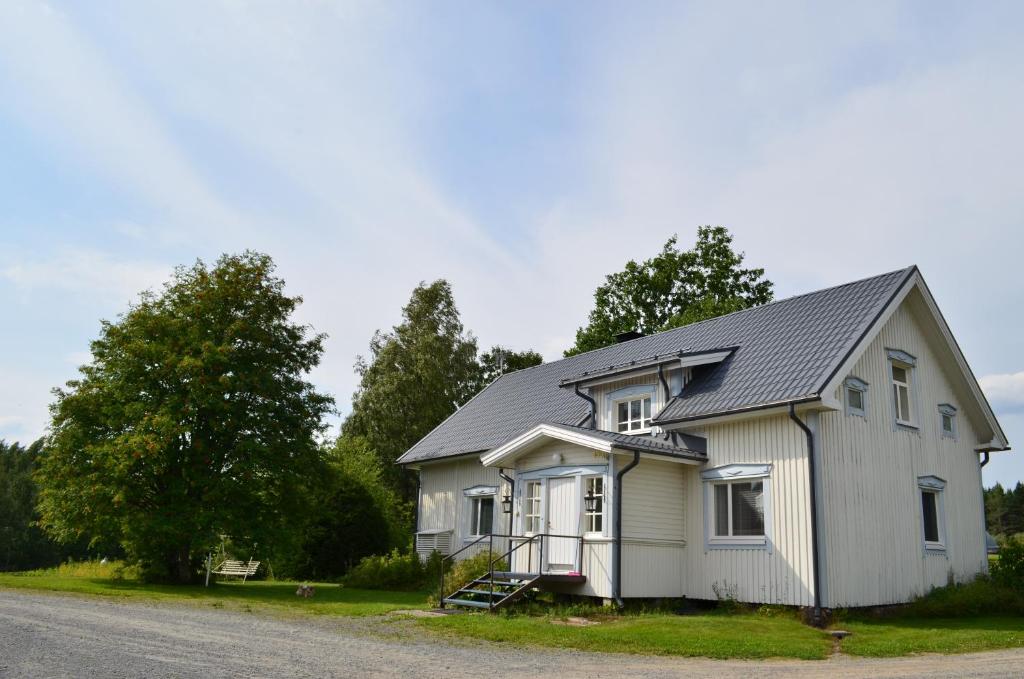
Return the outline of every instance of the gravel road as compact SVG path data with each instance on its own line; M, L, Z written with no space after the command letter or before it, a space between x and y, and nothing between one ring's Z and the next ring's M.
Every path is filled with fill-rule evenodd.
M287 620L237 612L177 605L111 602L97 599L0 590L0 677L298 677L480 677L647 677L839 677L990 677L1021 676L1024 671L1024 650L953 656L923 656L890 660L860 660L842 656L819 662L779 661L759 662L661 658L511 648L477 643L453 644L419 638L409 623L395 623L380 619L313 619Z

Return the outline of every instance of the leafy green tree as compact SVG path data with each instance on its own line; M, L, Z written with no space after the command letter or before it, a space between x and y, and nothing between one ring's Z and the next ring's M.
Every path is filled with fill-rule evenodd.
M482 354L480 358L480 388L485 387L504 374L543 364L543 357L538 353L532 350L528 350L521 352L516 352L496 344L489 351Z
M1005 535L1006 498L1006 493L1003 487L997 482L993 487L984 490L984 497L986 520L986 528L988 532L994 535Z
M614 344L617 334L629 331L651 334L769 302L773 298L771 281L764 279L764 270L759 268L741 268L745 255L732 249L732 237L724 227L703 226L698 228L697 241L692 250L678 250L676 235L669 239L658 255L641 263L630 260L624 270L607 276L606 282L595 290L595 305L589 316L588 325L577 331L575 345L564 353L568 356Z
M291 571L294 576L311 579L332 579L343 575L365 556L388 553L395 548L407 546L411 532L411 507L384 483L380 460L363 438L338 437L328 454L322 483L317 493L311 519L305 528Z
M387 482L409 502L415 497L415 485L410 475L393 463L398 457L475 394L480 382L476 339L464 330L449 283L442 279L429 284L421 283L413 292L410 301L403 309L403 321L387 333L377 331L370 343L371 358L359 357L356 364L360 384L353 398L352 412L343 424L343 434L347 437L362 437L379 457Z
M317 470L322 456L317 440L334 403L303 378L321 359L324 337L290 321L302 298L286 296L269 255L250 252L235 256L223 255L211 269L200 262L189 268L179 267L160 293L146 292L115 322L102 322L100 337L91 343L92 361L80 369L81 376L55 392L50 439L38 474L42 525L59 541L115 539L148 578L187 582L195 577L206 552L226 533L237 543L272 544L304 506L306 477Z
M43 441L40 439L25 447L16 443L8 444L0 439L0 571L23 570L52 566L69 557L79 558L87 556L86 544L82 541L69 545L57 545L37 526L38 516L36 510L38 490L33 474L43 448Z

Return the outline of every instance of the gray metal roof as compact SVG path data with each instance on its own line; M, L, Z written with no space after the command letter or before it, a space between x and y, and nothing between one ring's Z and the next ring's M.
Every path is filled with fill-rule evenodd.
M721 364L695 369L693 381L657 415L656 422L674 422L815 397L820 390L915 269L910 268L767 304L503 375L488 386L405 453L398 461L403 464L489 450L545 421L579 425L589 413L589 405L570 390L558 387L563 380L588 372L685 349L690 352L737 345L736 351Z
M675 444L669 439L647 435L634 435L593 429L583 426L549 422L548 425L602 439L611 443L612 447L627 450L645 452L679 458L699 460L706 460L707 454L707 440L702 437L686 434L678 435Z

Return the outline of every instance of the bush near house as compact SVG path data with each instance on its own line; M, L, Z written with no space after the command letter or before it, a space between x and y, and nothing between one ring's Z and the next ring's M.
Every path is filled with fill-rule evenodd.
M990 572L992 580L999 585L1013 589L1024 594L1024 537L1013 537L1005 540L1000 549L998 558L991 563Z

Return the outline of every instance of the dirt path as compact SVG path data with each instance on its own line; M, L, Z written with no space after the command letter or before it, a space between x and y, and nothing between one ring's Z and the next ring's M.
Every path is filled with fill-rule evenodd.
M390 637L367 633L367 629L387 630L390 626L366 619L322 619L282 620L249 614L184 606L112 602L95 599L0 590L0 677L342 677L538 677L714 677L991 677L1020 676L1024 670L1024 650L953 656L925 656L888 660L863 660L841 657L819 662L781 661L760 662L662 658L512 648L472 643L452 645L406 633Z

